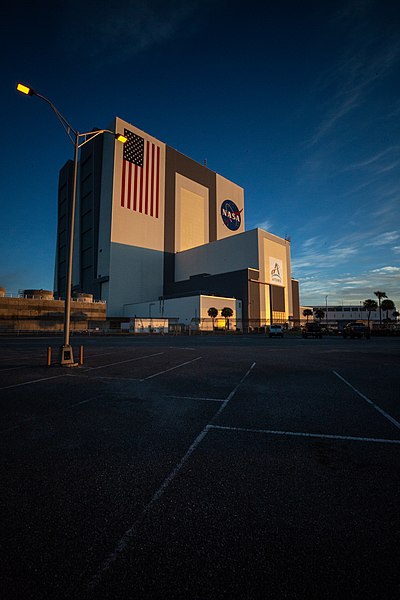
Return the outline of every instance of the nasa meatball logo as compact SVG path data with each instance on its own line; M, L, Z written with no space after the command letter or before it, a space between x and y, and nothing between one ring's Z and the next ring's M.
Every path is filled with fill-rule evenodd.
M241 224L241 213L243 209L239 210L235 203L231 200L225 200L221 205L221 216L224 223L226 227L232 231L235 231L240 228Z

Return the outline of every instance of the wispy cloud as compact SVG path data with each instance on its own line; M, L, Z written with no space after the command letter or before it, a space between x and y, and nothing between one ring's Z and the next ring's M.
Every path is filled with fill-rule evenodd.
M270 232L273 228L272 222L269 220L264 220L262 221L257 223L254 227L256 227Z
M391 274L400 273L400 267L394 266L387 266L376 269L374 269L370 272L374 273L389 274Z
M208 10L212 4L211 0L171 0L167 2L160 0L131 0L118 4L114 4L100 0L93 9L80 2L72 1L77 13L81 18L75 21L78 27L78 32L73 27L74 35L74 44L69 46L79 53L84 45L85 55L100 60L102 64L107 63L120 63L130 59L145 50L191 32L204 23L208 14ZM64 31L64 36L68 37L71 33L70 28ZM80 31L83 22L85 30ZM69 10L73 11L70 5Z
M400 145L392 145L379 152L372 155L365 159L346 166L343 169L344 172L362 169L373 166L377 164L379 165L378 170L382 169L381 165L382 159L386 159L388 155L398 154L400 149ZM400 161L396 161L396 165L398 165Z
M397 307L400 307L399 275L400 271L400 267L390 266L387 266L376 269L372 269L368 271L362 271L353 275L344 273L343 276L330 277L326 274L319 272L311 276L308 275L300 279L300 285L301 303L304 305L313 305L324 304L325 295L328 295L329 300L329 304L357 304L367 298L374 298L374 290L380 289L384 291L390 299L392 299Z
M342 56L332 68L323 75L320 82L321 91L325 91L329 98L326 102L324 114L312 137L306 145L311 148L333 130L336 124L352 111L363 104L371 91L393 68L400 58L400 45L397 39L388 35L384 41L380 43L369 31L370 16L367 10L362 16L356 3L351 3L353 10L341 15L347 25L352 22L354 27L348 40L357 39L357 45L350 40L346 46L346 37L344 33L344 51ZM363 9L368 9L368 3L363 2ZM354 28L358 28L358 35L354 35ZM357 8L357 19L354 12Z
M311 240L306 241L303 245L303 250L298 253L296 257L292 259L292 266L294 271L306 268L322 269L324 270L347 262L349 259L357 254L358 250L358 246L342 246L336 243L332 244L326 248L321 248L320 245L313 247L318 238L314 238Z
M370 245L375 246L382 246L393 243L395 241L400 238L400 234L396 231L389 231L391 232L387 232L377 235L373 240L369 242Z
M362 301L373 294L374 289L383 289L394 302L400 305L400 268L396 263L380 266L377 260L379 246L384 248L395 240L400 239L400 235L395 231L386 231L380 236L372 238L376 245L371 244L371 231L366 230L354 232L348 236L344 235L335 242L327 243L322 236L313 236L305 239L300 246L293 253L292 265L293 275L300 283L301 303L307 305L319 305L328 294L331 303L340 302L350 303ZM366 246L371 246L371 258L365 257L365 250ZM365 270L366 263L372 264L376 265ZM395 246L398 250L400 254L400 246Z

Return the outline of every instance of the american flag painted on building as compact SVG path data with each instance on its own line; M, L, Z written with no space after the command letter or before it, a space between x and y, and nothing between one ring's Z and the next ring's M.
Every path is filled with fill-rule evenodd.
M121 195L121 207L145 214L152 217L159 218L160 158L160 147L128 130L124 128L124 134L128 141L124 144L122 170Z

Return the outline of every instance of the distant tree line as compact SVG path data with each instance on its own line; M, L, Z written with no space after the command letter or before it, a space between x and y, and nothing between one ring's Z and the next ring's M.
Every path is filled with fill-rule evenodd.
M371 299L366 299L363 303L364 308L368 311L368 326L369 328L371 312L375 311L379 308L379 317L380 327L382 324L382 311L387 313L385 320L389 322L389 311L393 311L392 316L396 319L400 316L399 312L395 310L395 305L393 301L387 298L386 293L378 290L373 293L377 297L378 301ZM321 308L317 308L313 310L309 308L303 309L303 316L306 317L306 321L308 324L308 320L312 315L321 322L325 315L325 311Z

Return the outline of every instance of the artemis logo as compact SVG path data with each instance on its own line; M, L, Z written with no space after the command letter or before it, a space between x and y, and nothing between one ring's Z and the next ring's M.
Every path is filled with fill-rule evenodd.
M240 228L241 224L241 213L243 209L239 210L235 203L230 200L224 200L221 205L221 216L224 223L227 228L233 231L235 231Z
M283 267L282 260L271 257L270 257L269 261L270 265L270 269L271 283L277 283L282 285L283 283Z

